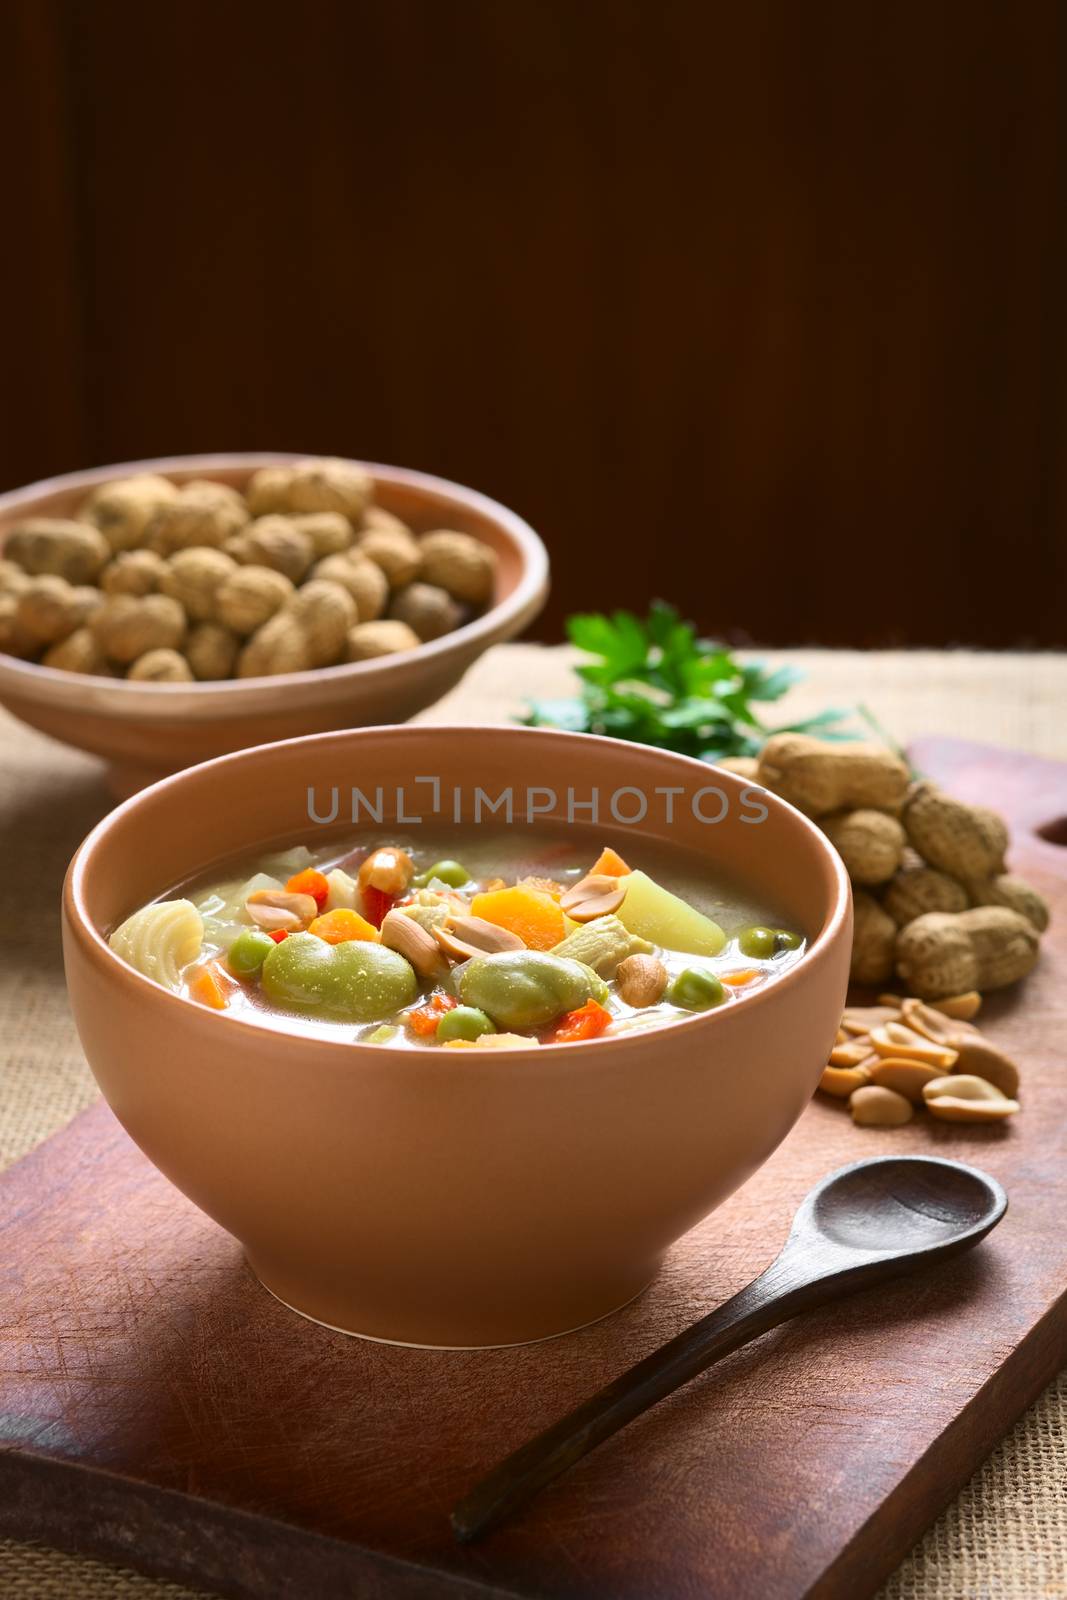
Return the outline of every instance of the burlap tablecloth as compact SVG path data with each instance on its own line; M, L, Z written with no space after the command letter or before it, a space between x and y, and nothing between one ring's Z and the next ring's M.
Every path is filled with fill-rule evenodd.
M97 762L30 733L0 712L0 815L3 819L4 910L28 903L46 908L39 918L0 917L0 1167L17 1159L93 1101L96 1091L82 1057L66 1004L59 943L58 898L63 871L76 845L109 804ZM1067 1595L1067 1375L1051 1386L992 1455L888 1582L879 1600L1034 1600ZM787 701L782 715L863 701L901 742L923 733L948 732L1067 760L1067 655L869 654L794 651L783 657L806 668L808 679ZM0 1540L0 1600L183 1600L191 1591L37 1546ZM459 688L419 720L438 722L506 721L521 708L525 694L567 694L571 683L567 650L501 646L481 661Z

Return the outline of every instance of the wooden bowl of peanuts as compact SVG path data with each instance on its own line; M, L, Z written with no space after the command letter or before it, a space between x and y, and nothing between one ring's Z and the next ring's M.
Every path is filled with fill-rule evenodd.
M406 720L447 693L485 648L519 633L541 609L548 590L548 560L540 539L520 517L474 490L411 470L342 459L263 453L167 458L69 474L0 495L0 703L30 726L109 761L111 786L119 796L200 760L291 736Z

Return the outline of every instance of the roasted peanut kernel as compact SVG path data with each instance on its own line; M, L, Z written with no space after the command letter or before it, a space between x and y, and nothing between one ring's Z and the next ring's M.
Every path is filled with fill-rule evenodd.
M934 1043L952 1048L959 1048L960 1040L977 1034L977 1029L965 1021L948 1017L916 998L910 997L903 1001L901 1019L903 1023Z
M952 1074L934 1080L923 1089L924 1100L931 1113L942 1120L962 1122L979 1122L1002 1121L1019 1111L1019 1105L1017 1101L1006 1096L996 1087L985 1079L970 1074Z
M870 1078L873 1083L896 1091L914 1104L921 1105L923 1101L923 1091L926 1085L943 1075L942 1070L919 1061L902 1058L880 1058L871 1069Z
M472 956L524 948L523 940L513 931L473 915L450 914L444 926L434 926L433 933L440 947L452 960L465 960Z
M895 1002L891 1004L881 1004L863 1007L847 1007L843 1013L841 1026L846 1033L852 1035L866 1035L874 1027L901 1020L901 1012L899 1003Z
M911 1102L901 1094L887 1087L869 1084L855 1090L849 1101L849 1107L854 1123L863 1126L901 1126L912 1120L914 1113Z
M589 874L567 890L560 899L560 908L575 922L586 923L616 911L625 899L625 889L619 887L618 879L609 875Z
M254 923L268 931L294 931L307 927L318 914L318 906L313 896L280 890L260 890L254 892L246 902L246 910Z
M856 1090L871 1082L869 1069L863 1063L849 1067L837 1067L829 1064L823 1071L818 1088L836 1098L846 1099Z
M1020 1072L1014 1061L981 1036L977 1034L960 1042L957 1059L954 1065L954 1075L976 1076L989 1082L1008 1098L1017 1098L1020 1085Z
M417 921L400 910L393 909L387 913L381 924L381 943L404 957L422 978L431 978L443 972L447 964L435 937L420 925Z
M962 994L930 1002L932 1009L942 1012L945 1016L969 1022L978 1012L982 1002L982 995L977 991L972 990Z
M857 1037L852 1037L842 1044L835 1044L829 1055L829 1065L845 1068L857 1065L871 1053L871 1044L868 1034Z
M890 1023L873 1029L871 1033L871 1043L880 1056L917 1060L946 1072L955 1064L957 1053L954 1049L934 1043L906 1025Z
M627 1004L636 1008L642 1008L657 1004L662 997L668 981L668 970L656 956L645 954L635 954L625 958L616 968L616 979L619 996Z

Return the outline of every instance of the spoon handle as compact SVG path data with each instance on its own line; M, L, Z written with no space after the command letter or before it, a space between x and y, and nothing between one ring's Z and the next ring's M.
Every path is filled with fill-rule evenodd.
M740 1292L622 1374L566 1416L503 1460L454 1510L451 1521L457 1540L467 1543L481 1536L568 1468L651 1406L745 1343L796 1315L859 1289L887 1281L971 1247L987 1235L1004 1214L1008 1200L996 1181L962 1164L915 1157L860 1161L831 1174L804 1198L778 1258Z
M789 1260L788 1246L765 1271L735 1295L612 1381L566 1416L511 1454L471 1491L452 1513L452 1528L458 1541L469 1542L482 1536L578 1460L654 1404L745 1343L799 1313L852 1287L849 1273L817 1271L814 1279Z

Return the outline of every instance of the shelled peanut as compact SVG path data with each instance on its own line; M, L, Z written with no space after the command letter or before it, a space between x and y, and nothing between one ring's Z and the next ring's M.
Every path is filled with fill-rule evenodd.
M974 990L929 1004L917 997L884 996L878 1006L847 1007L818 1088L826 1094L847 1101L854 1121L863 1126L899 1126L911 1121L917 1108L926 1108L937 1120L963 1122L1001 1122L1018 1112L1019 1072L1015 1062L979 1031L972 1020L981 1005L981 995Z
M1005 823L994 811L950 798L928 779L913 780L905 763L889 749L873 743L830 744L806 735L785 733L769 738L759 757L756 779L816 820L840 854L853 884L855 920L851 978L858 984L875 987L898 978L911 993L931 1002L969 989L982 992L1011 984L1029 973L1037 961L1040 935L1048 925L1048 908L1037 890L1004 868L1009 839Z
M64 670L149 682L187 682L317 669L408 651L454 630L493 602L497 556L489 546L463 532L443 528L418 534L373 501L374 481L355 463L324 458L258 470L243 490L202 478L177 484L159 475L142 473L95 488L73 518L29 517L8 530L0 561L0 651Z

